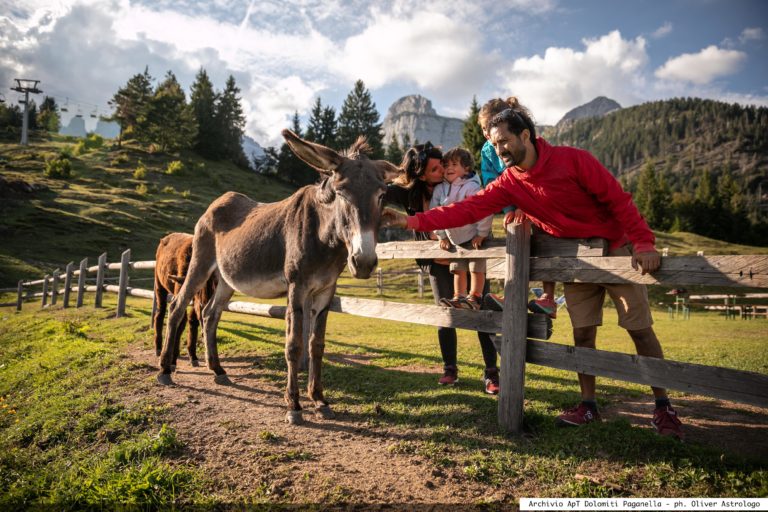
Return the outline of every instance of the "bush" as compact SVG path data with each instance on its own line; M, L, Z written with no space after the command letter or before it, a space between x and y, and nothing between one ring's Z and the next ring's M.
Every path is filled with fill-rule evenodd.
M185 198L186 199L190 197L191 195L191 191L188 189L185 190L181 192L181 197Z
M104 138L100 135L96 133L91 133L86 137L85 142L87 149L93 149L102 147L104 143Z
M67 179L71 177L71 163L69 159L65 157L61 157L48 160L45 163L44 176L51 178L56 178Z
M137 194L142 195L142 196L147 194L148 192L148 188L146 184L142 183L138 185L137 185L135 189Z
M165 173L171 175L176 175L181 174L184 168L183 162L176 160L169 163Z
M128 163L129 159L127 155L123 154L120 154L114 158L110 161L110 165L114 167L118 167Z
M162 193L167 194L174 194L176 193L176 189L172 186L167 186L162 189Z
M134 180L135 179L144 179L146 176L147 171L145 166L141 163L139 163L139 164L133 173Z
M84 154L87 153L88 149L85 140L81 140L74 146L73 153L74 155L79 156Z

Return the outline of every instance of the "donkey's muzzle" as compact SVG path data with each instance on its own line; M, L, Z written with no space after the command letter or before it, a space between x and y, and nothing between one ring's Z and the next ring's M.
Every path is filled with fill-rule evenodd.
M365 255L351 255L348 261L348 264L350 272L354 278L363 279L368 279L378 264L378 259L375 252L371 258Z

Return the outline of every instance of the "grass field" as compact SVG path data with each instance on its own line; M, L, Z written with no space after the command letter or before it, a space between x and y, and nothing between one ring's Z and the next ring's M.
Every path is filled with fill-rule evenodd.
M608 421L581 429L556 429L552 420L577 399L578 387L574 374L529 364L526 379L525 436L509 437L497 428L497 400L479 392L483 365L475 333L459 331L460 385L446 390L435 385L441 366L435 328L330 314L323 383L340 419L317 434L350 431L375 432L384 450L382 461L371 461L371 471L379 471L381 462L428 475L450 474L449 484L457 491L474 488L474 498L454 498L452 502L512 504L519 496L768 496L767 411L674 392L670 394L692 430L692 441L683 445L657 436L647 426L652 406L646 387L600 378L598 399ZM228 474L211 471L195 457L195 426L182 422L177 404L163 399L153 381L154 360L137 356L150 350L149 300L128 298L128 318L114 319L115 295L105 294L105 309L39 309L39 303L27 303L22 314L0 308L0 510L52 506L68 510L128 503L151 509L173 503L207 506L234 501L265 504L397 501L355 488L353 479L332 465L320 499L297 484L275 493L273 466L297 473L305 482L323 461L320 455L288 449L288 441L312 431L272 427L244 434L263 466L246 466L243 474L261 474L259 483L244 492ZM265 202L285 197L292 190L279 182L226 164L203 161L192 155L157 156L131 146L120 150L104 146L73 157L74 176L66 181L43 176L45 158L73 148L75 142L59 137L24 147L0 143L0 170L6 180L18 179L46 187L29 195L17 194L0 202L0 287L13 286L18 278L36 279L73 261L107 252L112 263L125 248L132 248L134 261L153 259L158 238L171 231L191 231L198 216L222 192L235 189ZM669 359L768 374L768 321L740 321L695 311L690 321L672 320L666 315L667 289L650 287L657 332ZM284 385L283 321L226 313L220 327L220 346L224 367L245 361L247 377L263 387ZM658 247L670 247L670 254L764 254L766 249L727 244L686 233L658 234ZM384 300L432 303L428 282L424 298L418 298L415 275L387 276ZM598 343L600 349L633 353L629 335L617 327L614 310L607 308ZM570 325L564 310L555 323L554 342L570 344ZM273 418L282 407L281 391L269 396L265 413ZM414 270L411 259L382 262L383 270ZM341 289L341 293L378 298L372 279L368 288ZM150 288L148 272L131 273L136 287ZM181 175L164 172L172 160L185 162ZM170 390L195 405L194 393ZM339 284L361 285L345 273ZM497 217L493 229L502 237L501 219ZM342 450L361 450L341 439ZM234 402L222 399L202 411ZM696 286L691 292L724 290ZM229 419L220 421L224 430L231 428ZM16 300L7 293L0 302Z
M581 429L557 429L552 423L559 410L574 403L578 390L574 374L530 364L526 380L525 437L509 437L497 430L495 398L479 393L483 363L473 333L460 330L459 345L462 384L452 390L434 385L441 364L433 328L332 314L329 321L324 382L328 396L343 420L361 422L369 429L386 429L392 441L388 448L392 457L417 457L436 471L453 469L474 485L515 489L516 496L768 496L768 460L763 449L747 455L703 443L677 443L618 418ZM175 431L173 409L153 396L153 377L135 378L136 370L147 371L130 356L132 351L149 348L149 301L129 298L129 318L114 319L114 296L107 293L105 310L52 308L41 313L36 305L28 305L20 315L3 309L0 327L0 506L54 504L73 509L96 503L160 504L169 502L207 504L229 499L215 474L203 473L183 456L187 448ZM671 320L657 314L657 329L669 359L768 373L765 321L730 321L709 313L692 321ZM283 321L227 313L220 327L220 346L225 368L228 360L259 360L258 378L281 384L284 380ZM620 406L622 402L649 400L646 387L600 378L598 402L605 410ZM631 341L615 324L615 314L606 309L606 325L600 330L600 348L632 353ZM248 498L263 503L297 503L307 497L258 493ZM554 342L569 343L567 314L556 319ZM672 401L682 405L695 398L672 391ZM758 423L766 421L765 411L745 412ZM350 364L331 356L367 360L365 365ZM261 432L263 438L277 435Z

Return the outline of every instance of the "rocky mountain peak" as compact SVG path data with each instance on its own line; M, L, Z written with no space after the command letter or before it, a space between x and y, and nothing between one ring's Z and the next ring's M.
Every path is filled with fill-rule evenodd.
M402 146L404 140L409 140L411 144L429 141L433 144L447 149L460 145L462 138L463 120L438 115L430 100L420 95L409 95L396 100L389 108L383 122L384 143L389 144L396 136L398 144Z
M420 95L413 95L405 96L395 101L389 108L387 116L390 117L394 117L406 113L422 115L437 115L437 114L430 100Z
M584 118L599 117L611 112L622 108L619 103L609 98L600 96L585 104L575 108L566 113L558 123L560 125L566 122L573 121Z

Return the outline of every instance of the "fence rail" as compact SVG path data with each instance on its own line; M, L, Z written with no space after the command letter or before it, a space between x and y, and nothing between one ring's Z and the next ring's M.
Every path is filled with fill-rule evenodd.
M504 429L518 433L522 427L525 369L525 362L555 368L700 394L768 408L768 376L756 373L570 346L547 342L548 325L546 316L528 314L526 308L529 280L572 282L632 283L674 285L702 284L722 286L768 288L768 255L728 256L664 257L661 270L645 276L631 269L630 257L605 257L606 243L598 239L580 240L558 239L539 234L532 236L526 223L508 226L506 241L493 241L481 250L459 249L448 255L433 242L395 242L379 244L377 254L380 259L445 258L489 258L489 277L503 277L505 281L505 312L473 311L397 302L347 297L334 297L330 311L359 316L442 327L450 327L502 334L498 346L502 358L501 387L499 398L499 420ZM57 270L39 280L17 282L17 302L1 304L21 310L24 299L41 298L43 308L55 305L59 295L63 295L62 307L69 307L71 293L76 292L76 307L83 306L85 292L95 292L94 307L101 307L103 292L116 293L118 297L116 317L124 316L127 296L154 299L154 291L130 286L129 271L154 269L155 261L130 261L130 249L122 254L120 263L107 263L105 252L96 266L87 267L87 259L82 260L77 271L70 262L64 271L64 288L60 287L61 273ZM286 307L233 300L226 311L276 318L284 318ZM107 270L119 270L118 285L107 284ZM377 288L383 290L383 276L393 274L381 271L377 272ZM86 285L87 274L96 272L95 285ZM31 287L43 286L42 292L32 293ZM411 271L419 276L423 291L423 273Z

